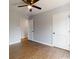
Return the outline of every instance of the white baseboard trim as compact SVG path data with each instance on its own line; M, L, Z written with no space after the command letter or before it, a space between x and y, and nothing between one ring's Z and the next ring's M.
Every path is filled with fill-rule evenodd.
M15 42L10 42L9 45L16 44L16 43L20 43L22 41L17 41Z
M43 44L48 46L52 46L53 45L42 42L35 40L30 40L32 41Z
M62 49L70 51L68 50L70 49L66 49L59 47L55 46L51 44L49 44L42 42L36 40L32 40L28 39L31 41L32 41L42 44L53 47L56 47Z
M60 47L56 46L53 46L53 47L65 50L70 51L70 49Z

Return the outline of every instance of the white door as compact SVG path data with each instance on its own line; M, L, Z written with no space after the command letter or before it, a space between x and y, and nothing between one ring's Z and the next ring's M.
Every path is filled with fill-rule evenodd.
M53 30L52 28L53 34L52 32L53 36L53 46L54 46L65 49L69 50L69 19L67 18L69 14L69 12L68 11L64 11L66 12L57 13L53 15L53 26L52 24L53 28L52 26Z
M30 20L29 21L29 33L28 37L29 35L29 40L33 40L33 31L34 33L33 26L33 19L32 19Z

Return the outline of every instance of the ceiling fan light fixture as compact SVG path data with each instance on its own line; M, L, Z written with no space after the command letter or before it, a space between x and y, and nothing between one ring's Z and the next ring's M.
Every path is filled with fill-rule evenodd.
M32 9L32 6L30 5L26 6L29 8L27 9Z
M41 7L35 5L33 4L39 1L40 0L21 0L25 3L27 4L19 6L17 7L23 7L27 6L28 10L31 12L32 12L32 8L35 8L41 10Z

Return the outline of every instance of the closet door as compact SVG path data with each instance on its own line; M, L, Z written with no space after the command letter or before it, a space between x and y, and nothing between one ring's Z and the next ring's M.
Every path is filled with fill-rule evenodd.
M53 38L53 46L54 46L65 49L69 50L69 18L68 20L69 12L68 11L64 11L64 12L57 13L53 15L53 26L52 24L53 28L52 26L53 30L52 28L53 34L52 32Z

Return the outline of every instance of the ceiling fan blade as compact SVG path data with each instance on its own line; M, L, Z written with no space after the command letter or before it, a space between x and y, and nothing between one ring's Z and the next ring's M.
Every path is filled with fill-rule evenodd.
M39 6L32 5L32 7L36 8L41 10L43 8L37 7Z
M20 7L24 7L28 5L20 5L22 6L17 6Z

